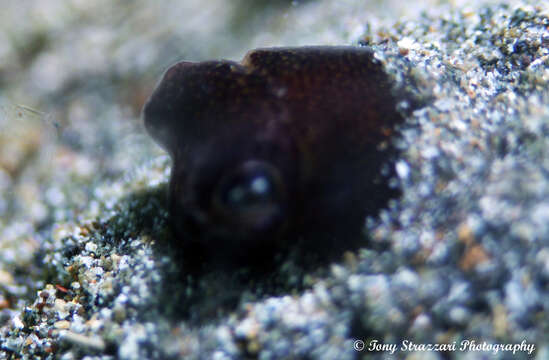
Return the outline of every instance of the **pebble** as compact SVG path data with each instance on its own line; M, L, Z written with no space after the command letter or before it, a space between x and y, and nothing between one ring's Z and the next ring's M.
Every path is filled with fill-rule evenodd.
M70 322L66 320L62 320L54 323L54 327L57 329L69 329L71 324L70 323Z

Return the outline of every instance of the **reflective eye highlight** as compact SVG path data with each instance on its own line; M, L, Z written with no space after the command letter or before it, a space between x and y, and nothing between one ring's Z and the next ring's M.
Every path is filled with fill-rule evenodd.
M227 192L225 201L228 205L236 208L247 207L271 201L274 194L272 193L273 189L273 184L267 175L262 174L250 179L242 179L242 182L235 185Z
M236 170L224 176L217 186L217 190L214 194L213 203L221 207L226 211L257 211L266 206L270 207L282 201L282 188L278 171L272 166L266 163L259 161L248 161Z

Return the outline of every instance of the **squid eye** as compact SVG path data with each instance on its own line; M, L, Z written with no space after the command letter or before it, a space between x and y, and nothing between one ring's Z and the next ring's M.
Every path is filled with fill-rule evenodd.
M240 210L253 207L258 205L260 206L272 202L276 197L273 181L270 174L262 173L257 173L236 180L234 184L231 184L227 191L223 195L223 202L232 208Z
M230 172L221 178L213 195L213 204L219 211L230 218L231 222L246 223L254 228L270 226L280 215L285 202L285 194L280 175L277 169L268 163L260 161L247 161L235 171Z

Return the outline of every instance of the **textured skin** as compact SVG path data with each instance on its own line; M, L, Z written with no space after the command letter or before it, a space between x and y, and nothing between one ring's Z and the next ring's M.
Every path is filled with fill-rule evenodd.
M170 194L170 207L178 241L210 254L220 252L231 261L251 261L265 257L299 240L306 251L331 254L364 243L360 235L366 214L374 215L396 193L387 186L387 175L381 175L381 165L387 162L393 152L388 141L401 117L395 110L396 102L391 93L391 83L369 49L357 47L300 47L251 50L240 63L230 61L184 62L173 65L166 73L144 108L145 125L151 136L169 152L173 160ZM220 178L243 162L257 159L267 162L279 170L285 194L281 203L282 212L274 221L261 222L261 226L250 227L232 218L230 213L221 215L212 209L211 196Z

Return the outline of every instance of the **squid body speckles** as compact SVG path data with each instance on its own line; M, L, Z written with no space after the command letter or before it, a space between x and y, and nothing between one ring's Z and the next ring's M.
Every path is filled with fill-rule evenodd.
M362 47L319 47L267 48L250 51L241 62L226 61L180 62L168 69L144 108L144 119L147 130L156 141L168 151L173 161L169 192L170 209L177 240L184 246L192 245L198 254L218 253L237 262L269 257L275 252L298 243L314 252L327 253L352 247L356 241L364 241L361 234L365 217L376 213L395 193L387 184L388 174L380 171L394 153L389 140L402 118L396 110L396 102L391 91L392 83L370 49Z

